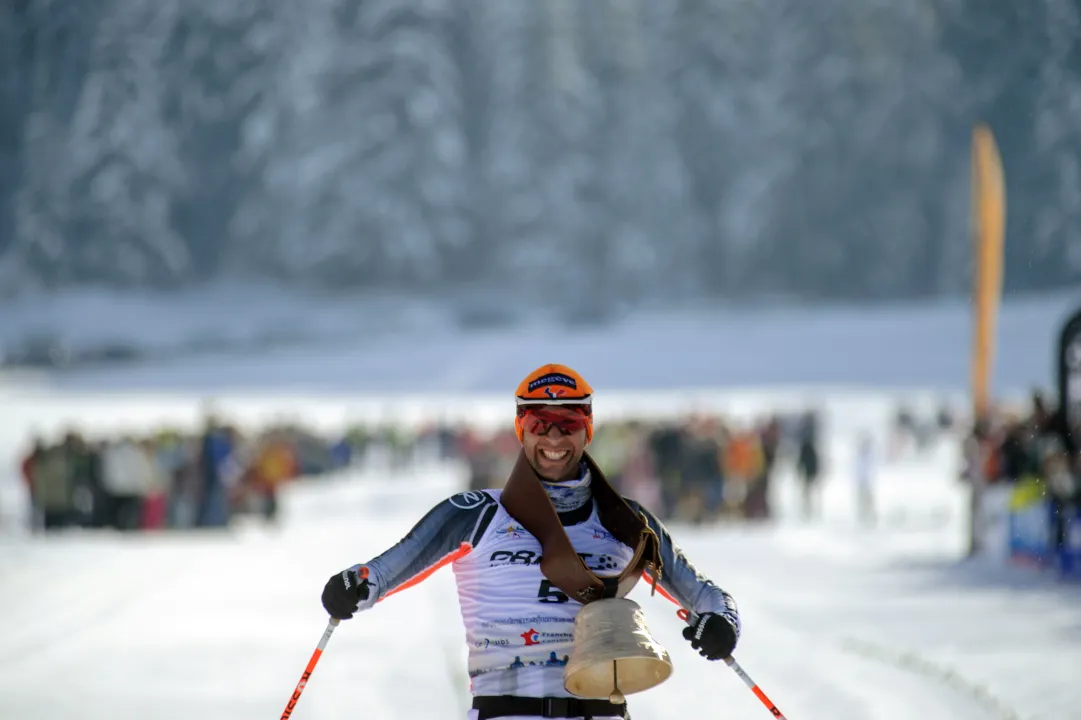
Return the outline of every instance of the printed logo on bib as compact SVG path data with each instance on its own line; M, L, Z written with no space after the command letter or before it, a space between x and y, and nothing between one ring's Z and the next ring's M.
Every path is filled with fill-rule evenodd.
M515 656L514 661L507 666L508 669L518 669L530 666L546 666L550 667L557 666L567 666L569 659L569 655L563 655L561 659L554 651L548 654L547 659L543 660L531 660L525 663L520 656Z
M509 526L496 528L495 533L502 536L518 539L528 536L530 534L524 528L519 525L507 525Z
M573 623L573 618L563 616L549 615L533 615L522 617L510 617L496 618L481 622L480 627L486 629L512 625L527 625L534 626L538 624L563 623L569 624Z
M450 503L456 507L465 510L470 510L480 506L486 502L487 498L485 493L474 491L468 491L454 495L449 498Z
M490 556L489 560L490 566L505 565L539 565L543 557L541 553L530 550L495 550ZM589 569L595 571L602 571L619 570L617 559L607 554L578 553Z
M510 640L506 638L498 638L494 639L490 638L484 638L474 642L475 647L482 649L486 649L493 646L498 647L510 646Z
M545 642L569 642L573 640L573 633L561 633L539 632L532 627L528 630L520 634L526 647L541 644Z
M520 550L516 551L506 550L496 550L491 555L489 560L490 566L505 565L539 565L542 558L541 553L529 550Z

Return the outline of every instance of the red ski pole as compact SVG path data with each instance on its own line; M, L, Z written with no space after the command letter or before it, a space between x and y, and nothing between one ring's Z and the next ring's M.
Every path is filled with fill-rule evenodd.
M340 621L335 618L331 618L319 642L308 663L302 676L289 700L280 720L288 720L292 713L300 697L334 630Z
M786 720L785 717L776 706L757 685L732 656L730 656L724 659L725 663L737 674L746 685L770 712L776 718L780 720ZM682 608L676 612L680 618L692 625L698 620L695 615L686 609Z
M771 713L780 720L785 720L784 716L776 706L765 694L742 668L734 658L730 656L724 660L729 667L740 677L747 686Z

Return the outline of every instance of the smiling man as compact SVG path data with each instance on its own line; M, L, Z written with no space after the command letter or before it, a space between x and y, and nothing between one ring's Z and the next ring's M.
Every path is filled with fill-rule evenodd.
M563 672L573 648L574 619L582 605L602 598L623 597L642 576L698 618L683 634L702 656L715 661L731 655L740 634L739 614L732 597L696 571L655 516L634 502L618 495L586 452L593 430L593 390L579 374L566 366L550 364L531 372L517 388L515 427L523 449L504 489L455 494L432 509L398 544L367 563L352 566L328 579L322 594L323 605L332 618L345 619L422 580L444 565L452 563L468 646L473 705L470 720L494 718L628 718L626 704L574 698L564 687Z

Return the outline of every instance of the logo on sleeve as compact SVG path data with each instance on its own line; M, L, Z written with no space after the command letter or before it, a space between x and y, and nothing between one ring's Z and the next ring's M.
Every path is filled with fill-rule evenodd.
M454 495L449 498L449 502L456 507L465 510L470 510L482 505L487 501L488 497L485 493L476 491L468 491Z

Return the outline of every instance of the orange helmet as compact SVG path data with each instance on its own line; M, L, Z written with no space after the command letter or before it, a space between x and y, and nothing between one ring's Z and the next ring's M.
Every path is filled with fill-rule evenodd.
M586 428L586 441L590 443L593 433L592 410L592 388L576 371L564 365L558 364L546 364L529 373L521 382L516 391L516 406L520 408L531 405L560 405L585 406L584 413L587 417ZM515 417L515 429L520 442L523 438L524 432L520 414Z

